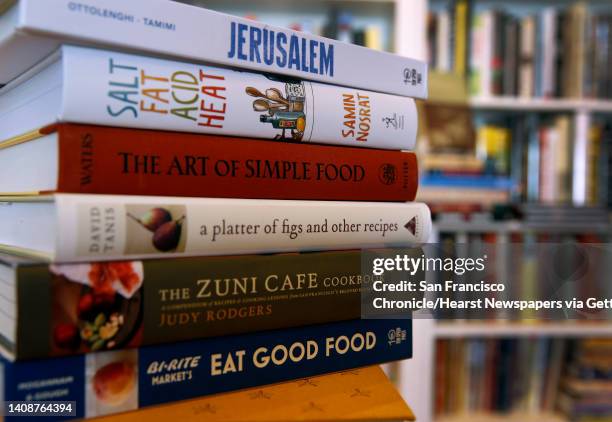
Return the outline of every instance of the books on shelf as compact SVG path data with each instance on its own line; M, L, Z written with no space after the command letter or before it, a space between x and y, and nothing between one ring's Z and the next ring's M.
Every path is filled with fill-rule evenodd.
M484 170L484 164L482 160L478 158L473 154L451 153L441 153L439 154L429 154L423 157L421 166L424 171L433 172L439 172L475 174L480 173Z
M571 225L584 226L592 226L596 234L598 227L605 227L609 222L608 210L604 207L600 207L574 206L566 204L550 205L534 203L526 203L519 208L525 222L532 225L545 225L545 224L571 227ZM589 232L585 230L581 234L588 236Z
M411 320L357 320L296 328L214 338L132 349L91 353L86 355L17 362L2 361L3 401L44 400L59 394L66 401L77 401L75 416L80 418L107 415L201 396L319 375L330 372L347 370L412 357L411 341L412 329Z
M466 77L468 65L467 61L469 48L468 41L470 13L468 0L453 0L450 5L453 15L452 29L453 33L452 37L453 69L454 73L462 77Z
M216 135L192 134L74 124L60 124L46 127L14 142L0 146L0 192L6 194L54 192L141 195L157 195L284 199L355 200L414 201L418 183L416 154L408 152L274 142L264 143L256 139L223 137Z
M507 304L485 312L476 306L471 309L440 310L435 316L444 319L479 319L496 320L500 323L518 319L530 319L524 328L553 319L595 320L603 315L587 314L579 310L561 310L563 300L571 298L586 302L588 298L609 296L606 272L598 271L604 263L594 257L599 256L598 248L604 247L611 230L607 210L600 208L548 206L527 204L514 211L500 207L489 214L472 211L469 218L464 218L457 212L437 212L436 227L441 243L446 247L433 255L439 258L477 251L487 253L490 259L488 264L490 279L502 281L506 287L504 293L488 295L483 301L493 302L500 301ZM591 256L589 263L591 270L587 275L575 275L575 280L571 281L558 273L560 266L575 265L576 259L581 253ZM515 304L532 300L556 301L559 308L551 307L537 311L522 312ZM464 296L459 292L450 294L436 293L429 299L461 300ZM433 276L432 282L443 283L449 276L442 273ZM444 332L450 333L452 324L448 324ZM466 331L470 331L470 324L465 324ZM473 279L466 279L466 283L474 283ZM500 331L512 335L512 331Z
M476 155L483 163L484 167L483 171L488 174L501 175L508 175L510 172L510 155L512 135L511 130L505 127L496 125L485 125L478 127L476 141Z
M572 153L570 149L572 145L570 129L570 117L563 115L557 117L551 122L542 126L539 133L539 158L540 162L539 169L539 198L542 203L569 203L572 197L571 190L572 180L571 176L572 164Z
M424 107L424 128L422 129L427 139L427 154L462 153L466 155L473 154L475 143L474 129L472 121L473 114L469 107L464 104L430 104L426 103Z
M609 339L600 339L590 339L574 342L568 370L561 379L558 406L565 416L573 420L608 419L612 417L612 378L610 372L611 365L610 354L612 343Z
M505 339L440 339L436 341L436 363L435 374L437 397L435 404L435 413L439 416L458 414L488 414L501 413L530 414L551 413L556 410L556 403L558 396L558 383L564 363L565 339L539 339L535 341L526 338L516 339Z
M440 116L452 116L444 120L428 118L425 136L429 146L422 148L424 156L421 162L421 179L418 200L433 204L454 202L450 198L462 199L459 191L437 196L430 188L435 184L437 190L442 189L464 188L469 189L486 188L490 190L490 198L481 191L482 198L473 198L473 192L465 191L467 201L475 200L481 205L485 206L503 199L507 201L526 201L560 205L572 203L576 199L575 186L584 181L584 205L593 206L606 204L608 200L609 146L610 130L605 118L594 116L584 133L586 148L584 159L575 162L577 142L576 121L568 114L547 114L531 113L508 116L502 120L486 115L460 117L461 108L453 107L441 106L444 111ZM472 123L473 118L476 126L471 137L466 126ZM491 180L505 180L506 186L490 184ZM434 113L439 108L432 106L425 109L426 113ZM500 189L506 191L494 192L490 189ZM466 123L459 128L461 120Z
M514 186L514 182L507 177L490 175L454 174L448 175L435 173L421 177L420 185L424 187L452 187L472 189L476 189L480 188L484 189L501 190L511 190Z
M451 7L455 24L455 32L450 34L445 30L448 10L432 12L430 28L438 28L429 32L428 46L436 48L436 55L430 54L430 65L434 70L447 71L445 55L449 49L455 53L455 60L464 50L467 58L471 95L478 97L503 96L530 98L607 98L611 97L609 68L612 45L611 16L597 7L590 7L587 2L575 1L566 5L541 7L536 13L529 14L510 8L499 8L489 5L485 8L476 7L475 3L468 3L469 29L463 32L461 23L466 13L459 6ZM467 48L462 47L467 42Z
M152 407L133 412L99 418L100 422L115 422L130 421L137 418L153 422L175 419L187 422L198 421L205 417L208 422L284 422L295 419L325 421L350 421L381 420L400 421L415 420L414 414L379 367L367 367L271 385L263 388L255 388L189 400L178 403Z
M435 64L431 63L436 69L442 72L449 72L451 68L451 62L450 54L451 48L448 42L445 42L450 39L451 24L449 10L442 10L431 22L436 22L435 43L436 52L435 59Z
M520 36L520 24L518 20L507 16L503 16L503 36L498 36L498 40L503 40L503 44L496 44L498 54L501 53L501 71L502 87L501 91L504 96L516 96L518 92L519 76L517 70L520 64L520 48L519 44Z
M486 208L498 203L508 202L518 190L518 181L511 177L510 170L511 140L513 136L509 128L495 124L481 124L474 129L474 116L470 108L464 105L440 104L430 104L425 107L426 126L423 132L427 142L421 162L421 174L417 199L437 207L455 204L475 204Z
M470 42L472 46L472 53L470 57L469 66L471 70L470 75L470 92L482 92L483 96L491 95L493 84L492 80L493 76L492 66L493 58L493 45L495 38L495 34L493 31L493 21L494 17L493 12L490 11L474 17L474 23L471 29Z
M411 98L294 79L289 80L262 74L110 51L68 46L62 48L13 82L4 87L0 96L0 117L6 122L0 130L0 143L57 122L68 122L261 138L284 141L311 142L390 149L414 149L417 126L416 106Z
M464 187L460 188L451 186L423 186L418 189L417 200L429 204L432 208L448 210L445 206L451 206L468 207L467 211L472 212L472 205L478 205L477 210L488 209L492 208L494 205L508 203L511 198L508 190L502 189L496 189Z
M536 339L522 338L438 340L436 344L436 363L435 374L437 398L435 402L435 412L441 420L458 414L477 415L488 415L493 420L497 420L495 415L542 415L559 414L559 420L608 420L612 415L612 385L610 381L610 340L602 338L572 339L540 337ZM463 394L459 401L455 399L458 390Z
M567 56L564 62L565 68L562 74L562 93L568 97L581 97L586 93L584 89L584 84L591 82L585 80L585 58L586 50L585 41L586 21L587 17L586 4L582 2L576 2L570 6L564 19L565 31L563 43Z
M188 5L163 0L135 1L119 5L111 0L98 0L92 5L62 0L20 0L4 10L0 43L0 56L12 58L2 61L0 67L0 83L6 83L15 78L52 52L63 42L69 41L101 47L127 49L272 73L414 97L425 98L427 90L427 68L424 63L413 59L348 44L304 33L281 28Z
M518 71L519 76L518 85L518 96L529 98L535 96L535 68L537 63L536 52L536 22L534 16L525 16L520 22L519 66Z
M347 43L363 46L376 50L383 50L383 44L382 29L379 24L356 25L353 14L349 11L343 8L339 8L332 6L327 16L327 21L323 29L323 36Z

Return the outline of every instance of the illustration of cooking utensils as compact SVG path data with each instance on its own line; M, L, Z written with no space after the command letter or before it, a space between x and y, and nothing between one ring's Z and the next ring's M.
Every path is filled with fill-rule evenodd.
M266 98L266 96L261 92L255 88L250 86L247 86L245 90L248 95L255 97L259 97Z
M256 111L264 111L275 112L281 110L286 110L287 108L288 107L282 104L272 104L267 101L263 99L256 99L253 103L253 109Z
M283 104L288 106L289 103L283 96L279 89L274 88L270 88L266 90L266 94L264 94L256 88L248 86L245 90L248 95L255 97L259 97L268 99L268 100Z
M270 89L266 89L266 98L273 101L282 103L286 105L289 105L289 101L286 100L280 91L276 88L268 88Z

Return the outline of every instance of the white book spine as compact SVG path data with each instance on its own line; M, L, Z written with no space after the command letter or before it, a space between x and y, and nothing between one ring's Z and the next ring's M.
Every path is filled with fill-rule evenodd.
M411 98L319 83L295 80L285 81L260 74L235 70L86 48L66 46L62 48L63 84L63 109L60 114L61 121L104 125L214 134L305 142L314 142L349 146L406 150L414 148L418 122L415 102Z
M472 95L483 97L490 97L492 94L492 73L493 51L493 42L495 35L493 29L493 13L490 11L484 11L474 17L471 34L471 52L470 61L472 84Z
M32 48L13 58L30 66L43 57L37 57L53 39L58 43L72 41L84 44L135 50L187 59L287 75L295 77L407 96L422 98L427 97L427 65L422 61L352 45L301 32L275 27L261 23L167 0L101 0L85 3L68 0L18 0L19 21L14 33L20 35L16 38L10 34L0 39L0 50L15 51L15 45L27 38L32 41ZM8 58L0 63L0 83L4 83L16 76L14 62L10 67Z
M543 26L542 35L544 39L543 54L543 62L542 77L543 93L544 97L553 97L555 90L555 63L557 43L556 42L556 12L554 8L546 8L543 12Z
M523 19L521 23L521 39L520 43L521 61L519 72L519 97L530 98L534 95L534 59L535 37L535 23L533 15Z
M438 14L437 37L437 54L438 56L436 61L439 72L449 72L451 67L450 52L450 19L448 11L442 11Z
M483 37L481 70L482 68L481 85L481 95L488 97L492 95L493 76L492 72L494 48L494 41L496 37L500 36L500 34L494 34L494 17L493 12L489 10L484 12L482 18Z
M320 201L288 201L228 199L96 195L64 195L55 195L57 211L57 243L55 259L59 262L186 256L282 252L312 250L356 249L370 247L400 247L426 242L431 232L431 219L428 207L421 203L387 203Z

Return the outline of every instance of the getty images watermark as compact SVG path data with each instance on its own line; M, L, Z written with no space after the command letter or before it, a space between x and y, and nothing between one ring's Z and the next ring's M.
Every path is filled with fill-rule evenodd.
M610 244L587 244L571 242L551 243L521 243L496 244L477 243L465 244L431 244L416 248L385 250L367 250L362 253L362 274L371 275L371 283L362 286L361 305L362 318L509 319L580 319L601 320L612 319L612 284L609 279L612 262L612 249Z

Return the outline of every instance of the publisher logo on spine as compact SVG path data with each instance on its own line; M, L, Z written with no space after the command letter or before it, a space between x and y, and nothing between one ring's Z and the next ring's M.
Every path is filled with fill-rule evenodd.
M418 72L415 68L404 68L403 73L403 80L406 85L413 85L411 86L421 85L422 83L423 78L422 77L422 73Z
M407 334L406 330L401 328L402 327L397 327L397 328L389 330L387 336L389 346L397 345L401 344L407 340Z
M412 219L407 222L404 226L412 235L416 236L417 228L417 218L415 215Z
M394 184L397 178L397 171L396 167L392 164L388 163L383 163L379 168L378 174L380 182L385 185L390 185Z

